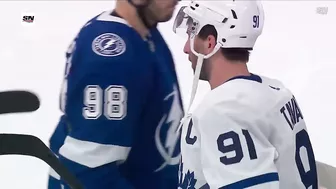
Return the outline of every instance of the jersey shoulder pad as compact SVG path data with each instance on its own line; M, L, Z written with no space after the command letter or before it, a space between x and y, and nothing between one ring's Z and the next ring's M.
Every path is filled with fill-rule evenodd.
M268 77L262 76L264 86L268 88L269 90L264 92L262 95L266 96L273 97L273 103L269 103L272 104L281 104L284 102L282 101L287 101L287 100L292 98L293 96L293 94L291 90L285 86L282 82L277 79L275 79Z
M145 43L140 36L124 19L111 15L111 11L106 11L96 17L87 23L81 30L77 38L77 45L82 55L84 55L87 60L94 59L95 62L100 61L115 61L122 62L136 60L140 60L147 56L149 52L148 47L146 49ZM132 60L129 60L131 56Z
M258 83L248 82L243 81L245 80L236 80L238 81L228 83L218 87L210 91L203 99L201 103L198 108L200 115L205 114L208 112L216 112L217 115L229 115L230 117L234 116L238 117L242 115L251 116L258 116L257 114L270 108L267 106L272 106L274 98L274 95L266 94L264 87Z
M258 75L262 78L262 83L269 86L270 87L276 90L284 89L286 88L282 82L276 79L264 76L262 76Z

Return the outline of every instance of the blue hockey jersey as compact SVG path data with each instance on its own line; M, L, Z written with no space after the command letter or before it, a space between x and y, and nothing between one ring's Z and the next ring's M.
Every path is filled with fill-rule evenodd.
M63 90L61 96L61 108L64 113L59 122L50 140L50 147L59 158L83 184L86 189L176 189L178 185L178 166L180 154L178 125L183 114L182 103L173 58L167 45L157 28L151 29L151 35L145 40L123 19L115 15L111 11L107 11L90 20L80 31L68 49ZM49 189L69 188L63 181L59 181L58 175L51 171L49 182Z

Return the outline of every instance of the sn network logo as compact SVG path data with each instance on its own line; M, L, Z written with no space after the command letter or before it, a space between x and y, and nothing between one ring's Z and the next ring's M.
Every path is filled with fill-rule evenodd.
M34 21L35 16L23 16L23 17L22 21L25 22L29 23L33 23Z
M21 21L23 25L30 25L34 24L35 18L35 14L31 13L22 13Z

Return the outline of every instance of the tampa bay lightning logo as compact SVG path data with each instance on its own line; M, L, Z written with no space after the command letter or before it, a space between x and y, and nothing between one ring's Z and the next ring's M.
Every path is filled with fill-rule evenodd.
M178 90L176 85L173 86L173 92L169 94L165 97L164 101L172 101L169 112L163 116L158 125L155 132L155 143L158 151L164 160L164 163L155 171L159 171L169 165L178 165L180 158L179 142L180 137L180 133L178 129L179 123L183 113L182 108L179 102L179 95ZM161 133L166 129L166 138L164 143L162 143L161 138ZM168 130L166 127L164 126L168 126ZM178 151L178 154L174 153Z
M109 56L107 57L117 56L123 54L126 50L126 45L124 40L119 36L113 33L104 33L95 38L92 43L92 48L95 53L101 56Z

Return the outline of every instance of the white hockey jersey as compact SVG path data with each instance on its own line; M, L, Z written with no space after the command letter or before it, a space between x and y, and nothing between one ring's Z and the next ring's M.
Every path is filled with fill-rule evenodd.
M254 75L247 77L236 77L209 92L202 102L183 124L181 146L182 159L180 164L179 179L179 189L239 189L243 188L264 189L317 189L318 185L315 158L302 113L293 94L278 81L269 78Z

